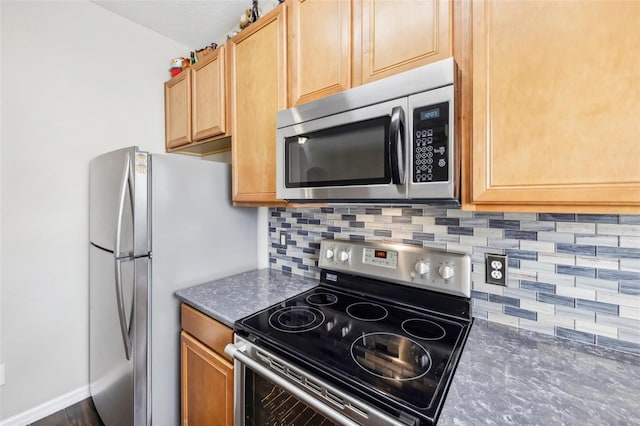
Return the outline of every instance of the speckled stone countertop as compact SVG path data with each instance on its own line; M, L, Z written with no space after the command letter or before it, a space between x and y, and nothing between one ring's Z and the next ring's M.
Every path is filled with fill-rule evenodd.
M438 426L515 425L576 425L640 425L640 357L476 319L472 327L438 422ZM318 285L316 280L268 269L261 269L222 279L179 291L176 295L184 302L232 328L235 321Z
M176 295L182 301L232 328L235 321L318 285L318 281L310 278L265 268L235 275L178 291Z
M470 425L640 425L640 357L498 324L476 319L473 325L438 422L438 426L449 425L465 426Z

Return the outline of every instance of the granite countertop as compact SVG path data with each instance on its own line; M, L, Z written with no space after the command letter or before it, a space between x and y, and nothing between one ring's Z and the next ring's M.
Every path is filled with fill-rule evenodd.
M176 295L180 300L232 328L235 321L314 287L318 285L318 280L266 268L247 272L206 283L178 291Z
M628 354L476 319L472 327L438 422L438 426L515 425L640 425L640 357ZM316 280L269 269L261 269L233 276L179 291L177 295L182 301L230 327L237 320L316 286Z
M476 319L473 324L439 420L438 425L577 425L640 425L640 357L633 355L545 335L496 323Z

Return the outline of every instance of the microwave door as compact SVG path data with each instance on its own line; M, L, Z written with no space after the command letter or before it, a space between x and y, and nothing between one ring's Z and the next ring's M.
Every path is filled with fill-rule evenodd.
M408 198L415 200L448 201L459 199L460 178L459 173L460 150L456 140L454 93L454 85L444 87L409 96L407 116L410 145L408 149Z
M277 197L294 201L336 201L347 202L361 200L381 200L404 199L406 195L406 187L404 183L406 128L404 120L407 103L406 98L402 98L293 125L277 129Z

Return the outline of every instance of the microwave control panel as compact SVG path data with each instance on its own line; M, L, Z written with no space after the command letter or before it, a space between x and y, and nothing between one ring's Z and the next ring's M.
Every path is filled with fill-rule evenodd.
M445 182L449 180L449 162L451 161L449 149L449 102L444 102L427 106L418 107L413 110L413 127L412 131L413 149L413 183L436 182Z

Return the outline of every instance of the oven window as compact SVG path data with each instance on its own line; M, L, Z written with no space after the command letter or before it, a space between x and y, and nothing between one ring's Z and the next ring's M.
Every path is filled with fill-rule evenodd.
M337 426L336 424L308 406L281 388L245 367L245 426L289 426L293 425L300 426L308 425L319 426Z
M390 116L386 116L335 127L326 130L285 138L285 186L291 188L306 187L341 186L386 183L390 182L389 148L388 144Z

